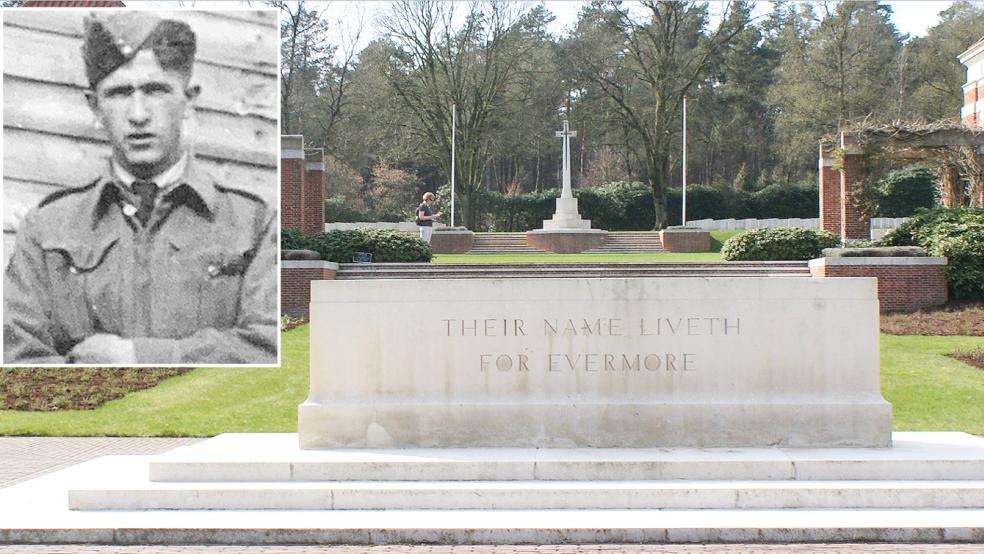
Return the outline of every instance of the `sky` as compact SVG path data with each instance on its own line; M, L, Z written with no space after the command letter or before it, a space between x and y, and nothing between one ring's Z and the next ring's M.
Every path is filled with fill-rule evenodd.
M892 19L899 31L913 36L924 36L930 28L939 21L938 14L953 3L948 0L903 0L882 2L892 7L893 11ZM336 20L340 27L353 28L361 18L364 22L362 34L356 49L360 50L372 40L379 37L381 32L373 23L374 18L387 10L389 2L381 1L363 2L336 0L327 4L329 18ZM587 1L573 0L546 0L541 2L556 16L556 20L547 28L551 34L563 35L576 23L578 11ZM763 16L772 10L772 2L759 0L753 13L756 17ZM712 11L721 12L719 7L724 3L717 0L710 0Z
M381 35L381 31L374 22L378 15L388 10L389 1L332 0L328 1L308 1L309 6L324 12L332 25L332 42L336 44L348 44L352 42L349 38L362 21L362 30L356 45L356 51L360 51L370 42ZM938 14L953 3L949 0L895 0L882 2L891 6L893 10L892 19L899 31L914 36L923 36L939 19ZM578 13L586 0L543 0L543 4L556 16L556 20L549 26L548 31L553 34L564 35L576 22ZM149 0L141 3L146 7L194 6L198 8L229 8L232 3L227 0ZM757 18L771 12L772 2L759 0L753 13ZM239 0L238 5L257 7L264 5L261 1ZM710 0L711 12L720 12L721 0Z

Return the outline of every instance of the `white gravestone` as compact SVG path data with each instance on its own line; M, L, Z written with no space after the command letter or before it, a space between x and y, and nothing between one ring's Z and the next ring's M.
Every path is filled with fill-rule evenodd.
M594 447L889 446L892 410L879 393L878 314L875 279L772 278L680 278L407 280L321 281L312 283L310 396L299 408L300 447Z

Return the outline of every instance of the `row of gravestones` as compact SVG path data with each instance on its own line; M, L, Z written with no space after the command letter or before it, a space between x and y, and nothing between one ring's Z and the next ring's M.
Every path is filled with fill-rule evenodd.
M781 219L777 218L759 219L736 219L731 218L715 220L711 219L693 220L688 222L688 226L709 230L739 230L765 228L772 228L793 227L818 229L820 225L820 218L795 218ZM871 229L893 229L902 224L908 218L871 218Z

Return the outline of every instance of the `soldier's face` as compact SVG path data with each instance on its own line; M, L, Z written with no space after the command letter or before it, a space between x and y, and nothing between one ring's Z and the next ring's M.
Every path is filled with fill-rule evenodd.
M135 176L148 177L161 173L175 163L183 153L182 132L184 120L193 113L196 91L188 88L187 77L178 71L162 69L152 51L142 49L135 57L99 82L90 99L90 105L108 133L113 146L115 160Z

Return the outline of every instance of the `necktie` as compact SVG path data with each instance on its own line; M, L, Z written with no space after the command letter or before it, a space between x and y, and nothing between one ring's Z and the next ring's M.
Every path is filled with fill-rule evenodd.
M132 187L134 192L140 199L140 204L135 215L142 225L146 225L154 208L156 197L158 193L158 188L156 184L150 181L138 180L133 183Z

